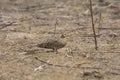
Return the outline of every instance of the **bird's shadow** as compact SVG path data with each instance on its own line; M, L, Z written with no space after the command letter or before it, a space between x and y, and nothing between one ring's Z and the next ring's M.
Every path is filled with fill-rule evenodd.
M55 54L59 53L49 49L47 50L41 49L38 49L34 50L28 50L23 52L26 52L25 55L35 54L42 53L57 53Z

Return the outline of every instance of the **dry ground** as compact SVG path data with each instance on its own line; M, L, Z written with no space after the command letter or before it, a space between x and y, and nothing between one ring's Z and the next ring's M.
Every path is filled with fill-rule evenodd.
M0 18L0 80L120 80L120 23L120 0L104 0L107 1L103 3L99 3L98 0L93 0L94 19L96 22L95 27L97 35L98 45L98 50L94 50L94 41L93 34L91 26L91 22L89 8L89 4L88 0L0 0L0 11L1 9ZM62 34L60 33L65 33L67 37L68 41L67 45L63 48L59 50L59 55L52 52L47 52L51 50L42 49L35 46L37 44L54 34L54 29L56 21L56 17L58 19L57 30L56 36ZM99 26L99 11L102 15L101 22L102 26Z

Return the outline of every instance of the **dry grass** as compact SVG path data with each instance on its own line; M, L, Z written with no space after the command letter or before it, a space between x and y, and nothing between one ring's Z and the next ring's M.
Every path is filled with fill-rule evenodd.
M101 10L102 16L102 27L99 28L99 21L96 21L95 30L100 32L98 34L96 31L99 49L97 50L94 49L94 41L91 23L89 8L89 2L81 0L44 0L46 1L40 0L4 0L0 2L0 7L1 11L0 18L0 56L0 80L57 80L113 80L120 80L120 46L119 48L120 40L120 27L119 29L120 21L120 4L119 0L106 0L106 4L105 2L104 5L97 2L98 0L93 1L93 6L94 20L99 19L99 9ZM56 21L56 16L59 20L56 28L56 35L61 35L59 34L64 33L68 36L68 41L67 45L63 48L59 50L59 55L52 52L48 52L51 50L43 49L39 48L35 46L37 44L54 34L55 25ZM11 22L15 22L12 25Z

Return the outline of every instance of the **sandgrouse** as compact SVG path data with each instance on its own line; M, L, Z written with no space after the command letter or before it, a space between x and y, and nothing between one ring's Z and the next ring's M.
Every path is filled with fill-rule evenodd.
M53 37L49 38L41 43L37 45L38 47L42 48L51 49L55 52L57 53L58 51L58 49L63 48L67 43L67 41L64 34L62 34L61 37Z

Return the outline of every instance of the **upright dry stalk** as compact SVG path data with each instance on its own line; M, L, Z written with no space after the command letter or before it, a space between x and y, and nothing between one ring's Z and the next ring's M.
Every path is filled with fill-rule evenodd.
M58 22L58 19L56 17L56 21L54 29L54 36L56 36L56 30Z
M90 0L90 7L91 19L92 23L91 21L92 25L92 27L94 36L95 44L95 48L97 51L98 46L97 48L97 42L95 29L94 24L93 12L92 7L92 1Z

